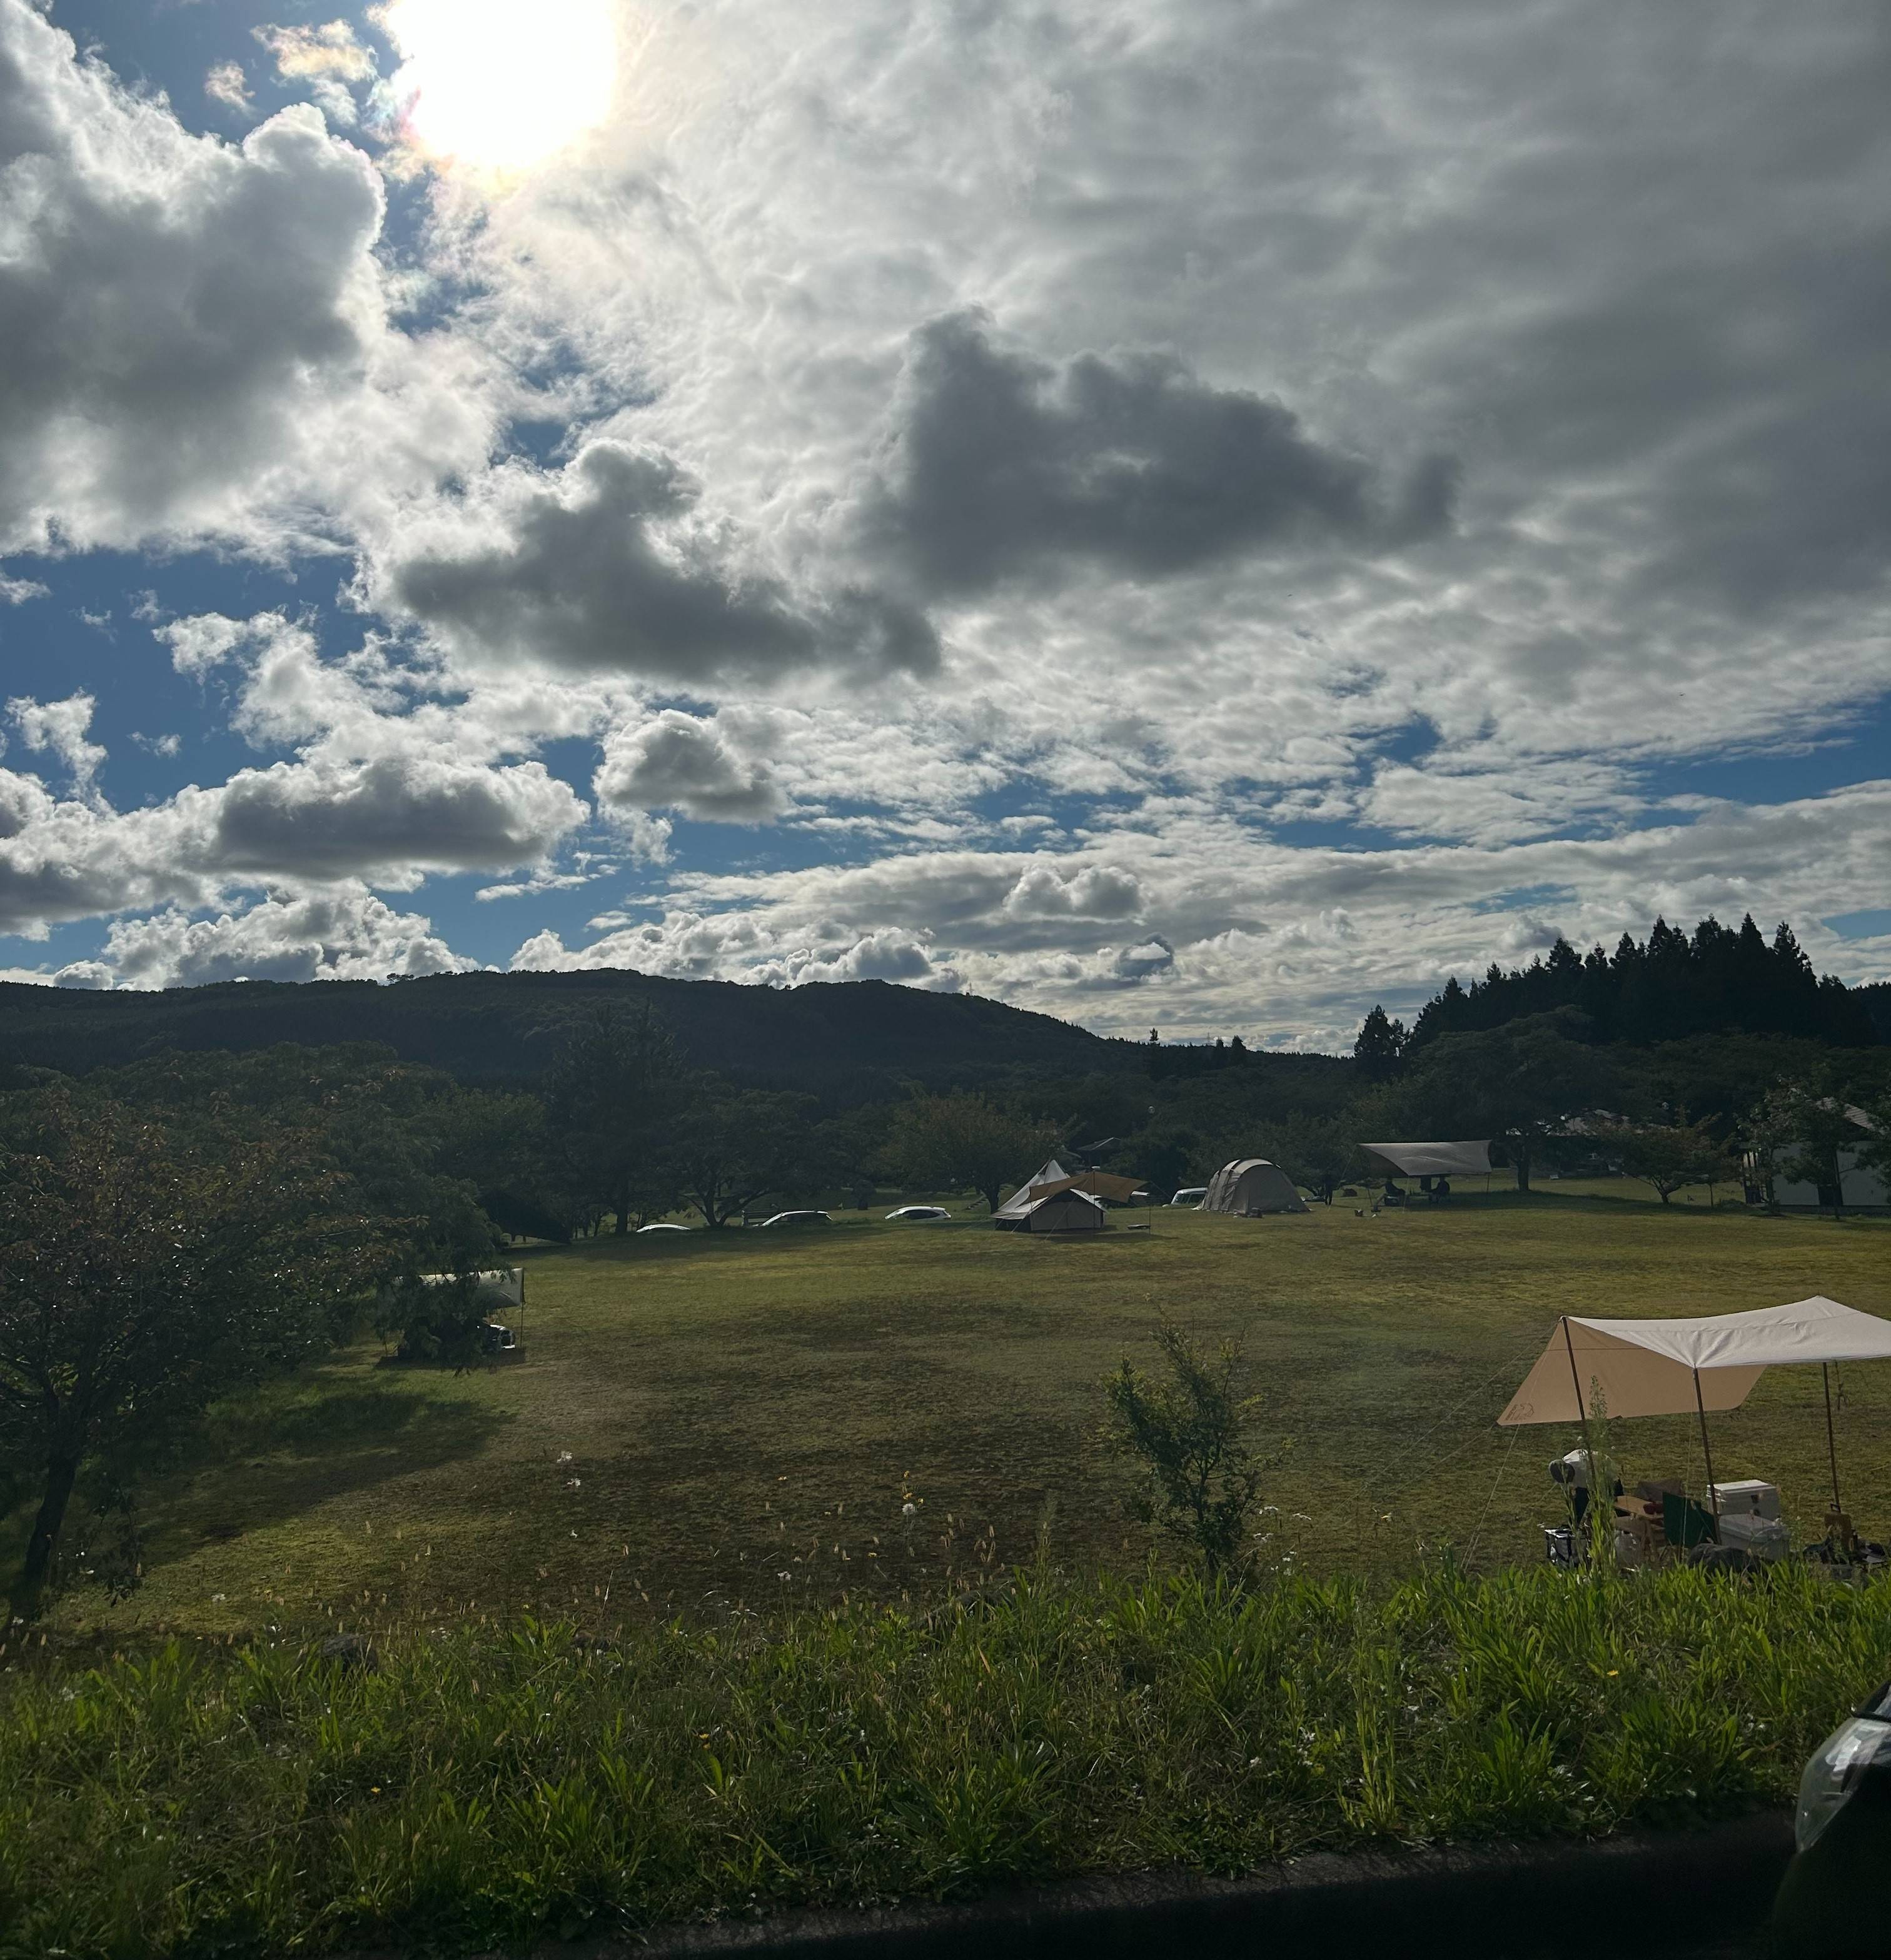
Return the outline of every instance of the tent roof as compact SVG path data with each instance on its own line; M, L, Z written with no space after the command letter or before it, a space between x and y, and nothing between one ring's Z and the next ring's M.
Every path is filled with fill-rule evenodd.
M1398 1174L1411 1176L1488 1174L1491 1169L1488 1139L1461 1141L1399 1142L1365 1143L1359 1147L1384 1161Z
M1782 1306L1719 1316L1624 1321L1566 1317L1498 1420L1501 1427L1578 1421L1585 1412L1577 1396L1577 1378L1593 1411L1598 1401L1609 1417L1693 1413L1698 1404L1705 1409L1726 1410L1742 1404L1768 1365L1891 1358L1891 1322L1819 1296Z
M1054 1185L1062 1186L1078 1176L1078 1172L1065 1167L1055 1156L1029 1177L1021 1182L1010 1198L992 1215L1013 1217L1020 1216L1034 1199L1045 1195L1045 1188Z
M1024 1180L993 1215L1007 1217L1022 1217L1037 1200L1073 1188L1090 1195L1120 1203L1127 1203L1143 1187L1135 1181L1097 1171L1066 1169L1055 1157L1030 1179Z

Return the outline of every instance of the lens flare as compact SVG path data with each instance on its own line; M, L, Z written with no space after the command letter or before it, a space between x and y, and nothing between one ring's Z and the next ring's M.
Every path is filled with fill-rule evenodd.
M617 41L611 0L390 0L379 18L403 60L393 82L409 138L422 151L438 159L501 173L527 171L603 120L610 110L617 65Z

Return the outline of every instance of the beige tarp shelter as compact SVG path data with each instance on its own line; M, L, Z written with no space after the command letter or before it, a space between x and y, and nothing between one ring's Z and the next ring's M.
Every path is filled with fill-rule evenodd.
M1102 1201L1083 1192L1068 1186L1036 1198L1017 1212L1011 1212L1008 1206L993 1217L998 1229L1036 1233L1097 1231L1106 1229L1106 1213Z
M1125 1204L1143 1192L1143 1187L1132 1179L1080 1168L1067 1168L1053 1157L1030 1179L1025 1181L994 1214L995 1218L1020 1217L1033 1204L1047 1196L1073 1189L1107 1202Z
M1819 1296L1746 1312L1700 1318L1620 1321L1563 1316L1546 1348L1498 1419L1500 1427L1587 1421L1591 1411L1614 1418L1697 1413L1711 1487L1711 1454L1707 1452L1706 1412L1740 1407L1768 1366L1891 1358L1891 1322ZM1836 1508L1837 1477L1828 1378L1826 1412Z
M1399 1142L1367 1143L1358 1147L1369 1156L1380 1160L1393 1175L1415 1177L1426 1176L1488 1176L1491 1171L1488 1139L1463 1141Z
M1307 1208L1291 1180L1277 1166L1265 1160L1238 1160L1224 1165L1212 1176L1199 1209L1242 1215L1305 1211Z

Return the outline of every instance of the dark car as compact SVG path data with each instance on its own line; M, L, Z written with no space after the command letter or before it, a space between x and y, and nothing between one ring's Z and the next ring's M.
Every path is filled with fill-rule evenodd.
M832 1224L831 1218L825 1211L812 1210L795 1210L781 1212L759 1222L756 1229L797 1226Z
M1776 1896L1772 1920L1773 1952L1781 1960L1859 1960L1891 1951L1882 1901L1885 1875L1891 1870L1891 1683L1870 1695L1821 1745L1807 1766L1801 1781L1796 1824L1797 1852Z

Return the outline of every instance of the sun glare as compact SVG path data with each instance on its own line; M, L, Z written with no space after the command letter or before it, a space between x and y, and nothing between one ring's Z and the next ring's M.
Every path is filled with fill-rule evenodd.
M618 59L612 0L390 0L380 18L403 59L395 82L410 138L434 157L502 173L530 169L606 118L610 106Z

